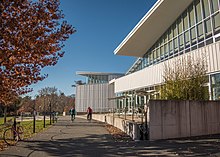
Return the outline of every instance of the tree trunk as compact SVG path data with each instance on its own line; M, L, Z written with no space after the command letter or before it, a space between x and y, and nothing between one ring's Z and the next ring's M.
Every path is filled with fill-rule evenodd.
M7 106L5 106L4 109L4 125L6 123L7 113Z

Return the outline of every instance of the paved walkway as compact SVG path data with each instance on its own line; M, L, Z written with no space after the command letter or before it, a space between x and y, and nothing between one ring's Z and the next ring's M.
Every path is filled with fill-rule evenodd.
M19 142L17 146L13 146L4 151L0 151L0 157L50 157L54 156L69 157L76 156L95 157L104 156L102 157L125 156L207 156L213 154L210 156L220 156L220 135L207 138L200 139L182 140L174 140L152 141L151 142L147 141L133 142L135 141L114 141L111 135L107 131L103 123L92 121L90 122L84 119L76 118L73 124L70 120L68 116L64 117L61 117L58 122L44 132L38 134L31 139L23 142Z

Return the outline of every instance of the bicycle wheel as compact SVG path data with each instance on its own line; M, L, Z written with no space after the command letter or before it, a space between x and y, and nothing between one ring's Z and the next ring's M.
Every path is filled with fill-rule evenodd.
M22 140L23 140L24 136L24 130L22 126L18 126L17 128L17 132L19 135L19 139Z
M9 128L5 130L3 136L5 142L9 145L16 145L16 143L17 143L19 139L18 134L13 128Z

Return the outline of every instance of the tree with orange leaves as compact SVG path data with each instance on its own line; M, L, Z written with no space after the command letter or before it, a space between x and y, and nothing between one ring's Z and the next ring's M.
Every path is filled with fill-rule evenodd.
M11 99L16 97L21 94L31 91L31 89L27 86L42 80L48 76L41 74L41 69L47 66L52 66L56 64L59 58L63 56L62 48L64 47L64 42L68 39L70 35L74 33L75 29L64 20L64 16L59 7L61 1L57 0L39 0L35 2L28 0L1 0L0 5L0 80L0 102L6 105L10 103Z

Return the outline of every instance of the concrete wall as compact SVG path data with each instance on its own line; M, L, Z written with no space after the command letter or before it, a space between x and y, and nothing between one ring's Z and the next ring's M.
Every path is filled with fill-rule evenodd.
M95 120L105 122L108 124L112 125L127 133L128 131L126 127L125 128L126 124L127 123L130 121L122 119L115 116L114 117L111 115L105 114L107 115L103 114L93 114L93 117L91 117Z
M163 139L173 138L186 137L204 135L212 134L216 134L220 133L220 101L177 101L155 100L151 100L150 103L150 121L149 125L150 131L150 140Z
M93 114L92 117L92 119L103 122L107 122L106 123L114 126L118 128L124 132L128 135L134 140L139 140L140 136L140 130L139 132L138 124L134 122L127 120L121 119L123 118L119 118L116 116L114 116L106 114Z

